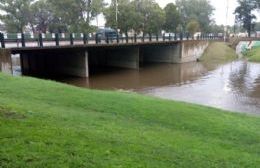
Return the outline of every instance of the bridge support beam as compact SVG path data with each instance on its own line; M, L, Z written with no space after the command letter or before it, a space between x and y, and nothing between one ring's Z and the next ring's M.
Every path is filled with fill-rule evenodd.
M7 49L0 49L0 72L9 73L7 74L12 74L12 62L11 51Z

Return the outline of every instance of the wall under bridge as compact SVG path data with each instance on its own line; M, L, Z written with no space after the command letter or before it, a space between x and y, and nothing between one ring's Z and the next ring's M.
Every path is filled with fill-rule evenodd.
M1 50L0 57L1 71L10 72L11 70L11 54L20 54L22 72L24 75L37 76L65 75L69 75L81 77L88 77L96 69L109 66L116 67L138 69L143 64L147 62L174 63L180 63L196 61L201 56L208 45L208 41L176 41L174 42L146 43L136 44L127 44L93 45L80 46L58 47L32 48L22 48Z
M12 62L11 55L11 51L7 49L0 49L0 72L2 72L12 74Z

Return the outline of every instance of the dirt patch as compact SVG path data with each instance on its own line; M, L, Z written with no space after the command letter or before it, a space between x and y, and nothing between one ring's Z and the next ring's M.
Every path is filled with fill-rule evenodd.
M25 119L25 116L21 114L19 114L10 110L0 107L0 116L4 117L2 118L11 119Z

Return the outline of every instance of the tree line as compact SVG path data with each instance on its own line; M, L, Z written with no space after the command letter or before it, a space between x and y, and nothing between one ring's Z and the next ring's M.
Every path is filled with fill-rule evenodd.
M12 33L23 32L27 29L29 29L33 32L40 32L44 33L49 32L91 32L95 31L96 27L91 25L91 21L95 20L98 15L102 13L106 20L106 26L117 29L124 33L134 29L135 32L158 33L164 30L171 32L176 32L187 31L191 32L202 31L208 31L212 21L211 17L214 9L207 0L177 0L175 4L171 3L169 4L163 9L153 0L116 0L112 0L110 5L106 4L104 0L21 0L1 0L0 5L0 10L5 12L0 16L0 20L4 23L7 31ZM117 4L118 11L116 15L116 6Z
M153 0L111 0L111 4L106 4L104 0L1 0L0 5L0 10L4 12L0 16L0 20L4 23L6 30L10 33L14 33L23 32L28 29L32 32L37 33L37 32L44 33L48 32L53 33L80 32L84 33L93 32L98 28L90 24L100 14L104 15L106 22L106 26L116 29L119 29L122 34L131 31L148 33L152 34L159 33L163 30L170 32L189 32L193 34L198 31L205 32L223 32L224 30L223 26L217 26L212 18L214 9L211 5L208 0L176 0L175 3L170 3L163 9ZM255 17L251 12L260 7L259 0L238 0L240 5L235 12L237 15L237 22L244 22L243 26L245 29L249 29L248 25L250 21L250 27L252 31L252 24ZM249 14L242 8L251 9ZM251 4L251 8L247 6Z

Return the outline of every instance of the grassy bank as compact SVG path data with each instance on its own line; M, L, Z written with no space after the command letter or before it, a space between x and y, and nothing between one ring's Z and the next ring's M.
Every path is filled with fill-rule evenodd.
M260 165L260 118L238 114L228 113L217 109L141 96L134 94L115 92L96 91L78 88L57 83L30 78L12 77L0 74L0 167L20 168L25 167L53 167L57 168L62 167L95 167L99 168L106 167L157 167L161 168L178 167L222 167L256 167Z
M251 50L250 50L245 54L249 61L256 62L260 62L260 47L256 48L255 48Z
M228 46L226 43L222 42L211 42L201 58L200 57L200 61L208 63L207 64L207 66L210 65L210 67L214 67L219 65L227 63L227 62L235 60L237 57L235 50Z

